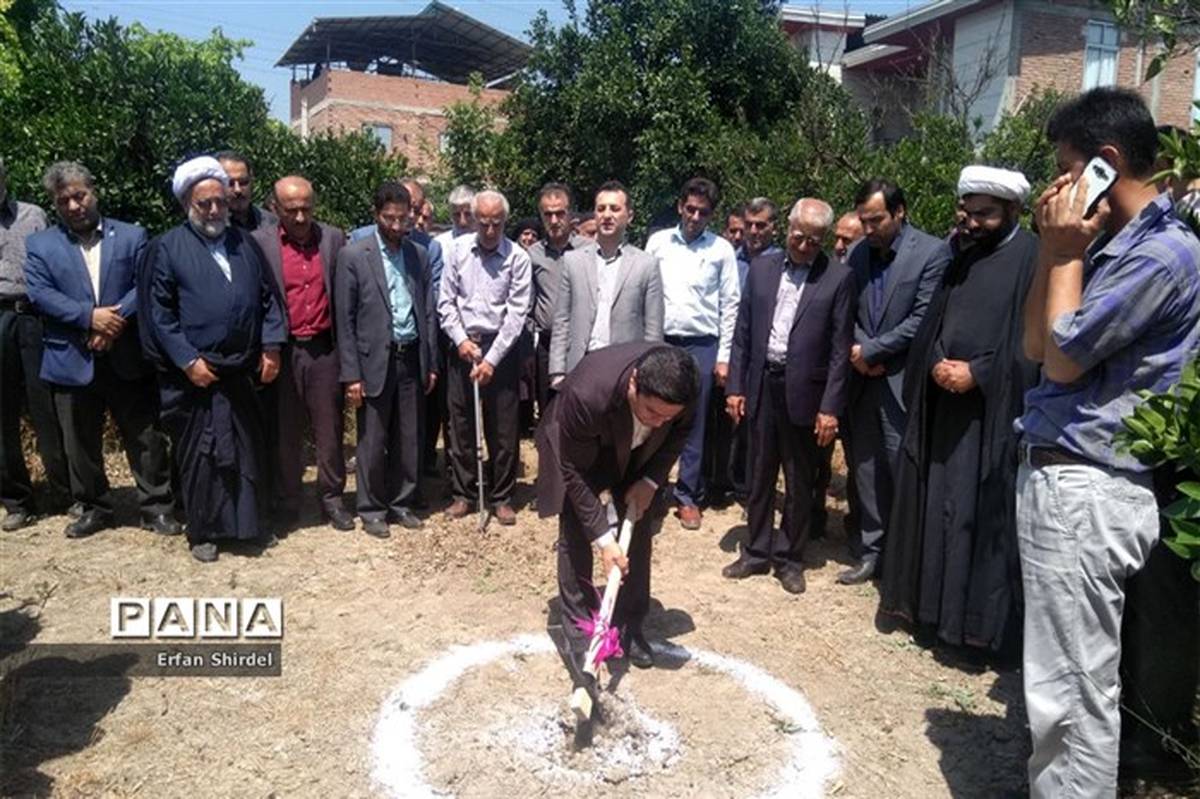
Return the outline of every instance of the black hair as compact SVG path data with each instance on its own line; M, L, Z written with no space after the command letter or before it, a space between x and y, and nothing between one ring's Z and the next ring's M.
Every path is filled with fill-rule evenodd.
M1061 104L1051 117L1046 128L1047 137L1052 143L1068 145L1089 160L1098 155L1101 148L1106 145L1116 147L1124 156L1131 177L1140 178L1148 176L1153 169L1158 149L1158 135L1152 115L1140 95L1130 90L1111 87L1100 87L1081 94Z
M573 224L578 224L592 220L596 217L593 211L587 211L585 212L575 212L572 217Z
M730 217L736 217L740 218L744 217L747 207L746 203L739 203L730 209L726 215L726 223Z
M538 193L537 201L537 205L539 209L542 201L546 196L560 195L565 196L567 200L568 211L574 208L574 196L572 190L565 183L559 182L548 182L542 186Z
M716 184L706 178L700 177L695 177L688 180L681 188L678 201L685 202L689 197L697 196L707 198L715 211L719 203L720 195Z
M884 178L873 178L864 182L857 191L854 200L856 206L866 203L877 193L882 193L886 208L889 214L894 215L902 208L907 210L907 205L903 190L892 181Z
M374 211L380 212L386 204L391 203L399 204L411 209L411 197L408 191L400 182L388 181L381 184L377 189L374 196Z
M636 361L638 395L652 396L672 405L689 406L699 394L700 379L699 369L695 360L687 351L679 347L668 345L661 345L648 350Z
M614 179L609 179L600 185L595 192L595 196L602 192L620 192L624 195L627 208L632 208L632 202L627 188L621 181Z
M239 152L231 149L216 152L214 156L218 161L232 161L241 164L245 166L249 175L253 178L253 169L248 159Z
M526 217L517 220L511 230L512 234L511 238L515 240L519 237L522 232L526 230L533 230L541 239L542 233L541 221L535 217Z

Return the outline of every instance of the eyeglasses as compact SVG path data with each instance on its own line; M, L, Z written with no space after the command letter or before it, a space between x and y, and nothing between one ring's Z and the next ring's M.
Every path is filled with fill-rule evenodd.
M789 235L789 240L799 245L806 245L812 247L820 247L823 242L823 237L819 238L800 233L793 233Z
M225 208L228 204L226 199L222 197L194 200L192 205L202 212L208 212L212 210Z

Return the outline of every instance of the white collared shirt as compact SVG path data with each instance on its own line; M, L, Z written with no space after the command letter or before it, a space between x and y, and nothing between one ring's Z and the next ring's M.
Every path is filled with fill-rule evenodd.
M646 251L658 260L663 286L664 308L664 334L668 336L689 337L710 336L719 338L717 362L728 363L740 295L737 258L733 247L728 241L707 230L691 242L685 242L680 226L669 229L658 231L647 242Z
M622 251L619 247L613 260L607 260L599 248L597 248L595 262L597 284L596 313L587 349L588 353L607 346L611 343L611 310L615 295L617 280L622 260Z
M222 235L214 239L202 236L211 255L227 281L232 282L232 277L231 266L225 244L225 236Z
M784 259L781 278L777 293L775 310L768 342L767 359L769 363L782 364L786 362L789 337L810 268L810 264L793 265L790 259Z
M93 290L93 294L96 305L100 305L101 256L104 236L102 226L98 226L92 235L91 240L86 242L82 239L77 239L78 246L87 269Z

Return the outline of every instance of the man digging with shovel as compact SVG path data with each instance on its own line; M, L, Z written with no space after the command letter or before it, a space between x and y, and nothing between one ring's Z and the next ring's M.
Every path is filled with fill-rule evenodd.
M631 664L644 669L654 665L653 652L641 631L650 596L652 501L682 450L692 426L699 386L698 368L692 357L680 348L654 343L629 343L605 348L585 356L562 383L538 431L538 506L541 517L559 515L559 538L556 546L563 635L558 642L576 688L587 690L586 709L596 700L595 666L585 662L593 632L605 639L599 648L602 655L627 655ZM599 617L599 596L593 581L593 545L600 553L605 575L617 567L624 576L611 621ZM623 552L617 537L620 518L635 522L627 552ZM619 643L613 630L623 630Z

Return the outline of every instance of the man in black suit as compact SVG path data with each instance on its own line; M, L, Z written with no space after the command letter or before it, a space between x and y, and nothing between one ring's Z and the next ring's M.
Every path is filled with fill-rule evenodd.
M262 250L280 300L288 328L288 343L283 348L280 376L264 394L270 414L266 424L274 427L274 450L268 460L274 464L275 515L280 524L280 533L295 525L300 510L302 481L305 465L302 431L306 419L310 423L315 444L322 515L336 530L354 530L353 516L344 508L342 497L346 481L345 460L343 452L344 407L335 337L334 275L337 256L345 243L343 231L312 219L315 197L312 185L301 176L286 176L273 184L280 225L260 228L250 234Z
M860 188L855 200L865 239L850 251L848 264L853 271L859 293L850 362L854 370L849 409L849 463L859 502L858 564L837 576L841 584L863 583L875 576L889 519L893 488L893 473L906 420L903 402L904 369L908 350L952 254L945 242L909 225L903 190L889 180L871 179Z
M436 326L426 250L405 237L410 221L410 194L402 184L387 181L376 192L374 202L377 232L341 249L334 280L337 341L346 401L359 410L357 458L357 508L365 532L380 539L389 537L389 519L411 530L424 526L411 508L419 477L424 398L436 386L435 345Z
M805 590L802 553L810 534L812 488L821 448L833 442L846 401L850 373L849 354L853 339L854 277L849 268L828 258L821 248L833 223L833 208L819 199L800 199L790 211L786 250L760 255L751 264L738 312L731 355L727 410L736 423L750 423L749 539L738 559L724 568L723 575L734 580L767 573L773 566L783 588L797 595ZM787 502L779 535L774 532L775 487L780 464L784 473Z
M558 579L564 631L575 665L580 667L588 643L572 622L591 618L599 603L593 583L593 545L600 551L605 575L617 564L625 577L612 622L625 630L624 648L634 666L653 666L653 653L640 630L649 605L652 522L666 513L647 514L654 497L681 452L691 430L699 389L699 370L694 360L684 349L656 343L638 342L611 346L586 355L558 387L558 393L536 433L539 457L538 506L542 518L559 514ZM617 541L618 521L623 515L636 521L628 554L623 556ZM611 492L611 502L601 498L603 492Z

